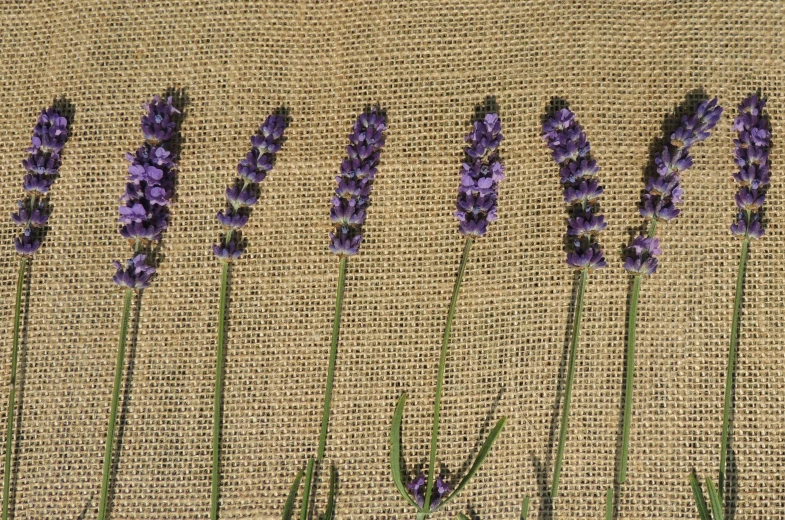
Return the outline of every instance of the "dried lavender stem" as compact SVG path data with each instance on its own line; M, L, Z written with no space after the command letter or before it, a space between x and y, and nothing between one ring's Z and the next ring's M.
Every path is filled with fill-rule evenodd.
M223 387L225 327L225 316L229 266L228 262L222 263L218 334L216 361L216 373L214 403L212 480L211 501L211 520L217 520L218 516L220 476L220 444L221 410Z
M729 425L732 391L734 369L739 326L739 321L743 289L750 238L746 236L742 243L741 253L736 285L736 291L734 303L734 309L731 333L726 379L722 434L721 439L720 462L718 489L721 496L724 492L725 474L727 451L727 444L729 432Z
M112 456L114 440L114 434L119 401L119 393L122 379L124 363L124 356L131 305L134 290L128 287L125 292L124 304L121 324L113 390L103 469L103 475L100 499L98 520L104 520L106 517L112 460Z
M581 274L576 302L573 329L570 348L570 353L566 386L559 441L555 466L551 493L551 497L555 498L558 492L559 481L562 466L567 434L570 406L575 373L576 355L577 347L579 339L585 289L588 275L588 269L583 269Z
M469 236L466 240L464 249L452 295L445 326L438 370L434 405L433 424L430 447L430 453L426 487L423 510L418 515L418 520L424 519L430 512L431 497L436 470L435 466L443 384L447 353L451 335L451 331L459 293L469 255L473 242L473 237Z
M7 411L7 432L5 458L2 519L7 520L8 516L10 493L10 479L13 442L14 416L16 380L21 310L21 306L23 287L27 269L28 261L28 257L21 257L17 285L15 309L11 371L9 399Z

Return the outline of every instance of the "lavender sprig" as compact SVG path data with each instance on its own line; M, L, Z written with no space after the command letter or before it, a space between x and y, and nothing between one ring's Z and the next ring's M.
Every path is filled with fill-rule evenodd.
M406 393L400 397L392 419L390 461L392 477L398 491L405 500L417 509L417 520L423 520L431 513L436 511L458 495L480 468L505 424L506 418L502 417L489 434L469 470L453 491L437 473L436 458L445 368L452 328L458 297L470 251L474 240L486 234L489 223L496 219L498 184L504 179L503 168L497 151L502 139L500 118L492 112L473 124L472 130L466 138L465 159L461 167L461 178L458 190L457 210L455 215L459 222L459 231L466 240L446 320L437 375L428 469L426 475L419 475L406 485L401 470L401 428L406 398Z
M212 474L211 497L211 520L218 520L220 482L220 436L223 390L226 298L230 263L243 255L241 231L248 221L253 207L258 199L259 184L264 181L268 173L274 166L276 154L281 148L287 123L285 116L273 114L267 117L254 135L250 138L252 148L237 165L238 180L226 189L227 206L217 213L217 220L227 230L220 243L212 245L213 253L222 263L216 362L216 374L214 398Z
M730 227L731 233L742 238L739 267L737 277L725 389L720 455L718 491L721 496L724 492L726 479L726 465L735 361L743 290L750 240L761 238L764 234L764 230L761 213L770 179L768 158L771 145L768 116L763 112L766 101L752 94L738 106L738 113L733 126L738 138L734 140L735 150L735 161L739 169L734 175L734 179L740 187L735 197L738 210L735 221Z
M595 160L591 158L589 142L582 128L571 111L565 108L555 113L543 126L543 138L552 152L552 157L560 167L560 178L564 192L564 200L569 206L567 228L567 264L581 273L576 300L568 370L558 446L550 497L555 498L557 494L566 442L572 391L574 382L577 348L579 338L585 290L589 272L607 267L603 252L597 240L598 235L606 226L604 216L600 214L598 200L604 191L595 176L599 170Z
M386 116L377 106L359 115L348 138L347 156L342 162L339 174L336 178L337 186L331 202L330 217L335 229L330 233L329 250L339 257L339 274L323 409L319 441L316 458L309 458L306 465L300 519L308 518L315 464L323 462L325 453L331 406L331 401L336 363L348 257L358 254L363 238L363 225L366 220L372 186L380 159L380 152L385 142ZM324 520L332 520L334 516L337 479L335 467L330 467L330 487ZM295 479L284 509L284 520L290 520L303 471Z
M171 96L165 100L155 95L151 102L143 106L145 113L141 119L141 127L145 141L134 153L126 153L126 159L130 162L125 189L119 200L120 235L127 240L133 249L133 256L124 262L117 261L113 263L116 271L113 277L114 283L125 289L124 303L105 451L98 520L106 519L114 439L130 310L133 294L149 287L155 270L148 262L150 257L145 251L161 238L168 225L169 207L174 193L176 166L176 158L172 150L172 141L176 135L180 112L174 107Z
M4 472L2 520L7 520L10 500L10 483L16 380L22 295L22 290L28 265L35 253L40 249L46 225L49 219L48 200L49 190L56 180L61 162L60 153L68 138L68 120L53 108L42 110L33 131L30 147L26 150L29 154L28 158L22 161L22 165L27 172L24 178L23 187L26 194L17 204L19 209L10 216L13 223L23 228L22 232L14 240L14 248L21 256L17 284L10 382L9 403L7 409L7 430Z
M657 222L668 222L679 216L684 192L681 186L681 174L693 165L693 160L689 153L692 146L708 138L721 117L722 109L715 98L700 103L691 116L683 116L680 125L671 135L654 161L655 169L647 176L645 189L641 197L640 212L645 220L650 220L648 235L636 236L624 251L624 268L633 275L633 282L628 319L627 363L626 368L623 429L622 434L621 458L617 480L619 484L626 482L634 377L634 355L638 301L642 276L655 274L658 266L658 257L662 254L659 241L655 236Z

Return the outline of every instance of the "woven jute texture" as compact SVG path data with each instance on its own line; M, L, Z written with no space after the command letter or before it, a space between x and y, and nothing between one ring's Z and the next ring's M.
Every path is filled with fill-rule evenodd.
M782 367L785 296L784 44L785 7L778 1L459 2L271 2L66 0L35 2L4 0L0 12L0 214L10 214L21 191L22 161L37 113L57 98L73 106L72 137L64 150L61 176L52 190L51 229L33 263L25 306L14 517L21 519L96 518L122 296L111 281L111 261L130 255L115 221L127 166L122 154L140 145L140 104L173 88L186 101L178 187L158 276L134 309L127 360L112 518L134 520L207 519L209 510L213 391L220 266L209 247L222 233L214 217L251 134L268 113L284 105L291 113L287 140L247 228L248 253L233 266L229 309L222 463L222 519L278 519L293 478L317 446L338 263L328 251L329 202L351 124L363 107L378 103L388 112L389 128L360 255L350 260L327 457L339 469L338 519L411 518L414 511L397 495L389 471L389 425L398 395L409 393L403 432L409 474L426 461L440 337L463 243L453 216L463 140L477 107L498 106L506 138L501 148L509 178L500 188L499 219L471 251L448 359L438 460L454 484L496 420L507 415L508 425L472 484L437 517L452 518L461 510L483 519L516 519L523 496L531 494L533 518L601 518L606 488L613 479L619 432L629 278L621 266L619 249L640 221L637 205L651 145L674 110L702 96L718 96L726 111L712 138L694 148L695 166L684 175L685 202L680 218L657 229L665 247L658 274L642 283L629 478L619 497L619 518L696 518L687 474L717 476L725 368L740 243L728 234L733 212L732 118L737 102L758 89L767 97L774 138L767 235L751 247L743 308L733 419L730 508L734 519L785 518L785 372ZM600 166L608 228L602 236L610 266L589 279L561 493L553 505L544 500L551 480L574 280L561 251L566 219L556 168L539 136L541 119L553 99L567 101L584 127ZM0 226L0 378L8 381L17 257L10 243L16 230L5 216ZM318 482L317 510L324 510L326 482Z

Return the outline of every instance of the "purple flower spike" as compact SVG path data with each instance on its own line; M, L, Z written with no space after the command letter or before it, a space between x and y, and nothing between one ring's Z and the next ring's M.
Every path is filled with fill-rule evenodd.
M642 217L660 222L668 222L678 217L683 199L684 191L681 187L681 174L693 165L693 159L689 154L691 147L709 137L711 131L719 121L723 109L715 98L701 103L691 116L683 116L680 125L669 137L661 152L654 159L654 167L647 177L639 208ZM656 257L660 254L656 239L641 235L635 238L624 254L624 268L634 274L650 275L655 272L658 264ZM650 250L646 244L655 248ZM652 246L650 239L655 241Z
M152 276L156 270L146 264L146 255L142 254L137 254L124 265L118 261L112 262L117 271L112 280L119 286L139 290L149 287Z
M692 166L693 160L689 153L691 146L706 139L719 120L722 110L716 98L699 104L692 116L683 116L679 127L670 135L670 139L658 156L654 158L655 171L650 174L646 182L646 189L641 199L640 212L644 218L662 221L669 221L677 217L680 211L678 207L682 202L681 174Z
M331 202L330 218L336 228L330 234L329 251L339 256L348 256L357 254L362 241L362 227L366 219L372 186L380 159L380 150L385 145L386 116L375 106L358 117L348 138L349 143L346 149L347 156L342 162L339 175L336 177L337 187Z
M23 188L27 195L17 202L18 208L11 216L13 222L24 228L21 235L14 239L15 250L21 255L31 257L40 248L43 235L43 229L49 218L47 210L47 196L57 177L61 163L60 154L68 138L68 120L52 108L42 111L33 130L30 147L26 151L30 154L21 164L27 172L23 180Z
M213 252L221 261L230 262L240 257L244 251L241 247L240 231L248 222L252 206L258 202L259 185L266 177L268 172L273 169L276 155L283 145L287 119L283 116L274 114L267 117L250 140L253 147L238 164L237 169L239 178L236 183L226 189L227 208L216 213L218 222L229 230L227 236L218 244L213 244Z
M474 123L472 129L466 137L465 159L461 166L461 181L458 189L457 210L454 214L458 221L461 234L468 237L481 237L486 234L489 223L495 221L497 217L498 184L505 179L503 166L498 155L498 148L503 138L500 118L496 113L489 113L481 120Z
M543 126L543 138L553 153L553 158L560 166L560 180L563 186L565 202L570 206L567 233L567 265L579 270L587 269L593 271L607 266L602 249L597 242L598 234L607 227L604 216L598 213L598 200L603 193L603 188L594 177L599 170L595 161L590 158L590 145L583 130L570 110L565 108L555 113Z
M425 477L422 473L406 486L420 508L423 508L425 499L426 483ZM441 477L437 477L433 486L430 507L429 511L433 511L449 493L450 489Z
M152 242L159 241L168 226L169 208L174 191L177 158L172 151L172 140L177 133L180 112L173 106L171 96L164 101L158 96L154 96L151 102L143 107L146 111L141 120L141 126L145 141L134 153L126 153L125 157L129 162L127 181L124 192L120 198L119 215L120 233L134 248L136 255L125 263L114 262L117 271L113 279L118 286L140 290L148 287L155 270L146 264L148 255L137 253Z
M769 151L771 144L771 134L768 129L768 118L763 112L765 101L752 94L738 106L739 113L734 122L734 128L738 133L738 138L734 140L735 150L735 161L740 169L733 177L740 186L734 200L739 210L733 223L730 228L733 235L748 238L760 238L764 233L761 210L765 202L765 193L771 180L768 162Z

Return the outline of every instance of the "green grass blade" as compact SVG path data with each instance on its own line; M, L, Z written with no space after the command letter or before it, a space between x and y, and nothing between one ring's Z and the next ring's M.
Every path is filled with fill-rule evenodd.
M708 476L706 479L706 484L710 500L712 512L713 520L723 520L723 514L722 501L716 488L714 484Z
M335 503L335 499L337 484L337 472L334 466L330 466L330 478L329 493L328 500L325 513L324 520L333 520L334 516Z
M393 417L390 437L391 443L390 462L391 472L395 485L402 497L403 497L419 511L420 507L416 503L409 494L403 481L401 470L402 451L401 446L401 437L402 421L407 394L403 394L399 399Z
M502 417L490 433L480 450L472 466L452 493L440 503L438 507L431 512L433 512L444 506L460 493L460 491L464 488L479 469L490 451L496 439L501 432L506 422L506 417Z
M524 498L521 511L520 520L527 520L528 512L530 504L530 499L527 495L527 497L524 497Z
M613 514L613 499L614 497L613 488L612 486L607 489L606 495L606 520L612 520Z
M297 475L290 490L289 494L285 503L284 512L283 510L282 520L291 520L294 506L301 479L304 473L304 467Z
M690 482L698 511L701 520L712 520L709 514L706 502L704 497L703 492L697 479L694 473L690 475Z

